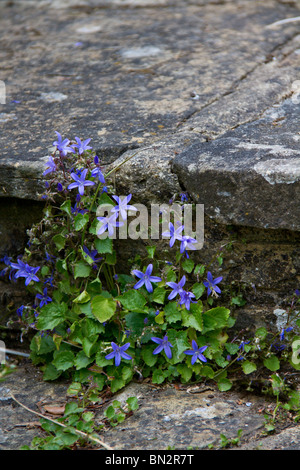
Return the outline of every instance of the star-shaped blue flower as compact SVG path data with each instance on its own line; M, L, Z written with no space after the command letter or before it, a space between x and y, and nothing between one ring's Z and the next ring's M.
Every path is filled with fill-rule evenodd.
M111 196L114 198L118 205L111 209L111 212L116 213L120 213L121 216L123 220L127 220L127 212L128 210L137 211L137 210L138 209L133 206L128 204L131 199L132 195L133 194L129 194L129 195L123 198L123 200L122 201L121 197L115 196Z
M57 167L52 157L50 155L49 158L47 162L46 163L46 169L43 173L44 176L48 174L49 173L53 172L57 170Z
M70 141L69 139L64 139L63 141L61 134L56 131L54 132L56 133L58 138L57 140L53 142L53 145L56 146L58 151L63 155L61 156L66 156L68 152L69 153L73 153L74 151L74 149L67 145L71 142Z
M197 360L198 359L203 362L207 362L207 360L203 354L202 353L206 350L208 346L198 347L198 346L195 340L192 340L192 350L188 350L184 352L184 353L188 355L192 355L191 364L193 365Z
M152 337L151 340L160 345L153 351L153 353L154 355L159 353L163 350L168 358L171 359L172 357L172 352L170 348L174 346L168 341L168 337L166 334L162 339L157 337Z
M154 282L160 282L162 279L160 277L154 276L151 275L153 269L153 265L149 264L144 273L138 270L132 270L132 273L140 279L135 285L133 288L138 289L144 285L149 293L153 293L153 287L151 283Z
M123 358L127 360L131 360L133 358L125 352L131 344L129 342L123 345L124 346L119 346L115 343L111 341L111 345L113 349L113 351L104 357L108 360L115 358L115 366L119 366L121 362L121 358Z
M99 178L98 179L101 183L105 184L105 179L103 174L100 169L100 168L96 167L98 168L94 168L91 173L91 176L95 178Z
M184 225L180 225L176 230L174 226L170 221L169 226L169 232L163 232L162 235L166 237L170 237L170 242L169 244L172 248L176 240L182 241L182 236L181 234L184 229Z
M45 287L43 291L43 294L37 294L36 296L40 301L39 308L43 307L43 305L47 305L50 302L52 302L52 298L47 294L47 288Z
M78 174L71 172L71 177L76 181L68 186L69 191L71 189L78 188L78 191L81 196L84 194L84 188L87 186L91 186L95 185L95 182L88 180L86 180L86 176L88 171L88 169L84 169L79 176Z
M195 295L191 292L183 290L180 293L180 301L179 299L180 306L185 305L186 310L190 310L190 306L191 302L196 303L198 302L193 300L194 297L195 299Z
M207 291L208 297L211 293L216 296L221 293L221 291L219 287L216 285L222 281L223 277L218 277L215 279L213 279L213 277L210 271L207 274L207 280L202 282L207 289Z
M166 284L173 289L171 293L169 294L168 299L171 300L181 293L183 289L184 284L185 286L186 278L184 274L182 278L178 283L172 282L167 282Z
M80 138L76 137L75 138L77 144L73 144L73 150L75 147L75 149L77 148L79 155L83 154L86 150L92 149L92 147L88 145L91 140L91 138L87 139L86 140L82 142Z
M102 225L97 233L98 236L103 234L104 233L108 230L109 237L113 237L114 235L115 228L121 226L125 223L117 221L118 214L117 213L115 214L110 215L112 216L98 217L97 218L101 223L102 221Z

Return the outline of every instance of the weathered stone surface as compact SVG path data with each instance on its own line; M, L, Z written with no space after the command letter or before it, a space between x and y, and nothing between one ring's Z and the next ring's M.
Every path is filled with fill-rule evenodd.
M292 99L287 99L280 105L274 106L265 113L262 118L251 123L240 126L236 129L223 135L211 142L195 144L182 153L176 156L173 162L173 169L178 176L180 182L189 192L197 202L205 205L206 214L223 224L231 224L276 229L300 230L300 212L298 200L300 191L299 104Z
M186 451L206 450L210 444L216 449L220 449L222 433L227 439L236 438L239 430L243 430L239 444L232 449L251 450L263 449L270 450L300 450L299 427L288 421L278 423L275 435L269 436L264 432L265 412L271 413L276 404L264 397L260 397L247 392L220 392L213 386L209 387L203 384L186 385L178 384L173 385L153 386L148 383L132 383L104 403L102 408L95 408L95 422L101 424L103 417L103 413L113 399L117 399L124 405L128 397L134 396L138 397L139 409L115 428L106 427L100 435L101 440L115 450L129 451L150 450L165 450L172 449ZM11 394L21 403L32 410L54 419L59 417L46 412L46 407L63 406L68 399L66 393L69 382L47 383L43 381L42 374L28 363L22 361L15 371L0 384L0 450L19 450L22 445L30 445L34 437L44 435L38 424L40 417L23 408L12 399Z
M55 129L72 140L76 135L82 138L91 137L94 148L109 163L128 149L147 146L164 140L166 136L183 132L191 135L190 140L211 134L209 128L199 131L199 122L205 122L202 117L222 98L232 94L241 83L248 83L243 102L253 100L252 91L260 80L260 96L265 89L268 104L287 92L294 78L293 63L282 69L283 63L268 65L298 33L297 25L291 23L279 28L266 28L270 23L283 18L297 15L296 3L285 4L269 0L263 4L251 1L239 2L197 1L185 2L122 0L97 2L90 0L57 1L53 2L33 0L29 2L2 2L0 6L1 16L1 80L6 84L6 104L0 104L1 147L0 160L0 195L36 199L41 191L43 164L55 137ZM242 106L234 120L235 126L244 121L249 109ZM218 132L227 130L232 124L232 118L224 122L223 117L217 124ZM251 114L253 118L262 111L258 101ZM252 90L249 83L253 72Z

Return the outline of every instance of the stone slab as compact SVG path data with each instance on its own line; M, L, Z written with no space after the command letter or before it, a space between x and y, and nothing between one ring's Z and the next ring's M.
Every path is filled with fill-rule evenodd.
M204 143L196 143L173 159L173 170L177 175L182 186L186 188L196 201L205 205L206 214L223 224L230 224L275 229L287 229L300 231L300 211L299 207L300 185L300 166L299 131L300 117L298 100L291 98L271 108L258 120L241 126L212 141Z
M6 85L6 104L0 104L0 196L34 199L38 199L43 187L42 172L46 156L51 151L56 129L65 137L92 138L91 142L105 163L110 163L130 149L141 148L168 140L170 135L179 137L177 148L185 140L201 139L215 134L215 130L203 129L199 132L199 122L210 107L229 95L261 66L260 80L264 81L263 67L296 37L298 30L297 24L290 23L278 28L268 28L270 24L283 18L297 16L298 12L297 3L269 0L265 2L200 0L202 1L163 0L159 2L135 0L96 1L92 0L50 1L29 0L25 2L16 1L0 2L0 78ZM273 69L276 94L269 99L276 100L290 89L294 79L292 63L288 73L279 78L278 66ZM224 124L219 120L218 130L223 132L230 128L231 122ZM245 121L246 109L235 121L235 125ZM261 109L258 105L253 111L253 117L260 113ZM143 177L147 177L146 166Z

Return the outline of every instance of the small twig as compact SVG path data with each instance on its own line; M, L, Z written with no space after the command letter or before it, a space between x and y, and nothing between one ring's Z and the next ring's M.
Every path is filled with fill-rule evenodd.
M53 419L45 416L44 415L33 410L32 410L17 400L11 392L10 394L12 398L12 399L22 407L28 411L42 418L52 422L55 424L65 428L69 427L68 426ZM108 450L113 450L113 448L112 448L99 439L93 437L88 434L78 430L74 428L75 433L82 437L83 437L96 443L102 446Z

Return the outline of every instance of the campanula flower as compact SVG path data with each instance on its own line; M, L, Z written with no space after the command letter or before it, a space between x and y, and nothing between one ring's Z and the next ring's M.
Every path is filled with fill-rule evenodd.
M293 328L294 327L292 327L287 327L286 329L282 328L280 335L280 340L283 341L284 339L285 332L286 333L290 332Z
M119 222L116 220L118 216L118 214L112 214L111 216L99 217L96 218L101 222L102 222L102 225L97 233L99 235L103 234L107 230L110 237L113 237L115 227L119 227L123 225L123 222Z
M53 172L57 170L57 167L52 157L53 156L49 156L49 158L47 162L46 163L46 169L43 173L44 176L48 174L49 173Z
M118 346L115 342L111 342L111 347L112 345L113 351L104 357L108 360L115 358L115 366L119 366L121 362L121 358L128 360L132 359L133 358L124 352L127 350L130 345L130 343L126 343L126 344L122 346Z
M73 153L74 151L74 149L73 148L68 146L71 140L67 139L62 140L62 136L56 131L54 132L57 134L58 140L54 141L52 145L56 146L60 153L64 156L66 156L68 152L69 153Z
M25 283L26 287L31 281L34 281L39 282L39 279L36 274L40 268L41 267L32 267L25 263L20 259L19 258L17 263L11 263L11 267L15 270L16 270L16 273L14 273L14 278L16 279L20 277L24 277L25 279Z
M128 204L133 194L129 194L129 195L123 198L123 200L122 201L121 197L116 196L112 196L115 201L116 201L118 205L111 209L111 212L116 213L120 213L121 216L123 220L127 220L127 212L128 210L137 211L137 210L138 209L133 206Z
M221 294L221 291L219 287L216 285L222 281L223 277L218 277L215 279L213 279L211 272L208 272L207 275L207 280L202 282L207 289L207 291L208 297L211 293L216 296L217 296L217 293Z
M169 244L172 248L176 240L182 241L182 236L181 234L184 229L184 225L180 225L176 230L174 226L170 221L169 226L169 232L163 232L162 235L166 237L170 237L170 242Z
M91 176L95 178L98 178L101 183L105 184L105 179L103 174L100 169L101 168L94 168L91 173Z
M190 306L191 302L196 303L198 302L191 299L195 298L195 295L191 292L190 292L182 290L180 293L180 301L179 299L180 306L185 305L186 310L190 310Z
M103 259L104 258L96 258L98 251L96 250L91 250L90 252L86 246L83 246L83 250L85 253L85 257L90 257L93 262L92 268L97 268L97 263Z
M154 276L151 275L153 269L153 265L149 264L144 273L138 270L132 270L132 274L133 274L139 278L141 279L135 284L134 289L138 289L144 285L149 293L153 293L153 287L151 283L154 282L160 282L162 279L160 277Z
M198 346L195 340L192 340L192 350L188 350L184 352L184 353L188 355L192 355L191 362L192 366L197 360L198 359L203 362L207 362L207 361L206 357L202 354L207 348L209 346L205 346L199 347Z
M168 358L171 359L172 357L172 352L170 348L174 346L168 341L168 336L166 335L162 338L152 337L151 340L160 345L153 351L153 353L154 355L159 353L163 350Z
M88 145L91 140L90 138L82 142L80 138L76 137L75 138L77 144L73 144L73 150L75 147L75 149L77 148L79 155L83 154L86 150L92 149L92 147Z
M43 291L43 294L37 294L36 297L37 298L41 301L40 302L39 306L40 308L44 306L42 305L46 305L50 302L52 302L52 298L48 296L47 292L47 288L45 287Z
M196 248L192 245L195 243L197 243L197 240L189 236L183 236L181 240L180 249L180 253L185 253L183 252L187 249L193 250Z
M171 293L169 294L168 299L171 300L181 293L183 289L184 284L185 286L186 278L184 274L182 278L178 283L172 282L167 282L166 284L173 289Z
M88 171L88 169L84 169L79 177L76 173L71 172L71 177L76 181L68 186L68 189L71 189L78 188L78 191L81 196L84 194L84 188L87 186L92 186L96 183L92 182L94 181L86 180L86 176Z

